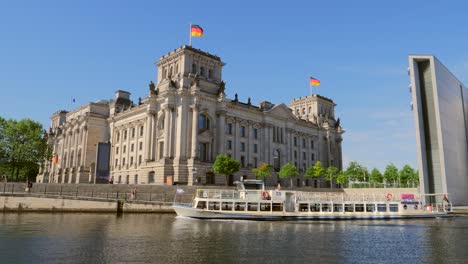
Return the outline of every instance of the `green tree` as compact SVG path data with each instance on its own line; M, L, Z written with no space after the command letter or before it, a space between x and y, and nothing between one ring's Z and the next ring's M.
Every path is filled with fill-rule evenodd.
M410 183L411 181L411 185L413 188L416 184L417 187L419 184L419 174L418 170L414 170L413 176L412 174L409 180Z
M256 175L256 179L263 180L266 178L271 176L271 172L272 168L266 163L261 163L259 167L257 168L252 169L252 172Z
M367 178L368 180L368 172L366 168L361 165L357 162L356 161L352 161L348 167L344 172L349 181L357 181L362 182L366 181Z
M407 186L411 183L414 183L416 177L419 181L419 176L416 171L416 170L411 167L410 165L406 164L400 171L400 184L404 185L402 186Z
M340 172L337 174L336 181L337 183L343 186L348 184L348 177L346 176L344 172Z
M324 177L326 172L326 171L323 167L321 162L319 161L317 161L314 165L306 169L306 171L305 176L308 177L317 178Z
M399 175L398 170L398 168L392 163L388 165L387 166L384 173L384 178L387 183L389 182L393 182L394 187Z
M381 172L376 168L375 168L371 171L370 176L370 182L375 183L382 183L383 181L383 176Z
M289 178L290 180L291 188L293 185L292 177L295 177L299 175L299 173L296 167L293 163L289 162L289 163L284 164L281 168L279 172L279 177L285 179Z
M333 182L333 180L336 180L338 175L339 175L339 170L338 168L333 166L329 166L326 171L327 177L326 177L328 182L329 180L330 184L330 188L332 186Z
M33 179L38 173L40 164L44 162L45 158L50 158L48 155L47 136L43 129L41 124L30 119L23 119L18 121L10 119L5 121L2 117L0 121L0 153L2 160L2 169L4 173L6 169L13 178L17 181L27 177Z
M233 174L239 171L240 167L240 163L226 154L220 154L219 156L218 154L213 165L213 171L216 173L225 175L226 179L226 185L230 184L229 183L228 179L229 175Z

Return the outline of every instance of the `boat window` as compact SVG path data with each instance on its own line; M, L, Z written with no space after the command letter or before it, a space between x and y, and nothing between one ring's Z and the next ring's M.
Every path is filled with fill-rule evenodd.
M377 211L380 212L385 212L387 211L387 207L386 204L378 204L377 207Z
M198 201L197 205L197 209L206 209L206 201Z
M258 203L248 203L247 210L250 211L258 211Z
M233 206L232 202L222 202L222 210L227 210L231 211L232 210L232 206Z
M320 204L311 204L310 207L310 211L313 212L320 212Z
M260 206L260 211L270 211L271 209L270 203L261 203Z
M236 202L235 205L235 211L245 211L245 203L241 202Z
M399 211L399 207L398 204L390 204L389 207L389 211L392 212L397 212Z
M244 182L244 188L247 190L262 190L262 184L245 184Z
M208 210L219 210L220 208L219 202L214 202L210 201L208 204Z
M299 211L303 212L307 212L309 211L308 208L308 204L304 204L302 203L300 204L299 205Z
M364 204L355 204L355 212L364 212Z
M345 204L345 212L354 212L354 205L352 204Z
M333 207L333 212L343 212L343 205L341 204L334 204Z
M366 207L366 212L375 212L375 204L367 204Z
M283 207L282 203L273 203L273 206L272 211L283 211Z
M322 212L331 212L331 209L330 204L322 204Z

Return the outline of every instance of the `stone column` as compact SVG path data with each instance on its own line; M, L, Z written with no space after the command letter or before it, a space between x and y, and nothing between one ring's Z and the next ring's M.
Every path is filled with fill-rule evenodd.
M191 142L191 158L194 159L197 157L198 137L198 124L199 112L198 105L193 105L191 106L192 110L192 123Z
M219 127L218 131L219 131L218 137L219 135L218 148L218 153L220 154L225 153L225 147L226 143L225 136L226 132L225 129L226 125L225 120L225 111L218 111L219 117Z
M237 160L240 160L239 149L240 149L239 136L240 136L239 129L239 120L235 120L234 128L233 147L233 158Z
M147 111L146 124L146 129L144 137L144 152L145 156L144 157L146 161L150 161L152 158L152 153L153 140L152 133L154 133L151 129L153 120L150 113L148 112Z
M171 116L170 113L171 109L167 107L164 109L165 113L165 118L164 123L165 121L164 128L164 150L163 157L167 158L170 154L170 133L172 128L170 126L170 120Z

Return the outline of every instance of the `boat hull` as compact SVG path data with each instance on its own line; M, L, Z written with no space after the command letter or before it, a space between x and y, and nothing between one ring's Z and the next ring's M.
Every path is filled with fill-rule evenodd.
M420 213L404 214L400 213L329 213L287 212L263 212L241 211L220 211L199 209L189 206L174 204L173 207L178 216L200 219L219 219L268 221L284 221L307 220L355 220L360 219L364 220L385 219L397 219L420 218L433 218L448 217L452 215L446 212Z

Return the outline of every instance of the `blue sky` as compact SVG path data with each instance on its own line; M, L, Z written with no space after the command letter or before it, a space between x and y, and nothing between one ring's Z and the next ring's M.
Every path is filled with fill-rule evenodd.
M388 163L417 165L413 117L410 108L409 79L406 71L408 54L434 54L467 85L468 71L468 32L466 16L468 5L462 1L293 1L279 3L248 1L10 1L0 1L0 116L17 119L27 117L37 120L48 127L50 115L57 110L75 108L86 102L112 98L115 90L120 89L131 91L134 102L147 94L149 81L156 79L155 62L164 54L188 42L189 23L200 24L205 29L205 37L193 39L193 46L218 55L227 63L223 72L228 96L232 98L237 91L240 101L250 96L255 104L264 100L287 103L293 98L309 94L308 77L313 76L321 80L322 85L314 91L333 99L338 105L336 111L345 130L343 150L345 162L356 160L370 168L384 168ZM77 102L71 105L71 97L75 97Z

